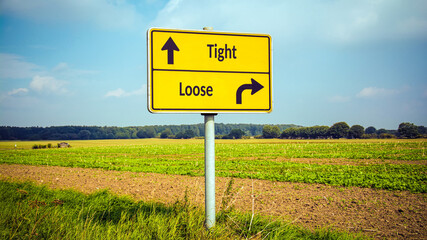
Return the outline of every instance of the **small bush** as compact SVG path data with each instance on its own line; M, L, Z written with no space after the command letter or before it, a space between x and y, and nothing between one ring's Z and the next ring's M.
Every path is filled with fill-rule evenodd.
M223 139L223 135L215 135L215 139Z
M397 138L395 135L387 133L381 133L379 136L379 138L384 139L388 139Z
M374 139L378 138L377 134L373 133L371 134L363 134L361 138L364 139Z
M48 145L44 144L34 144L32 147L32 149L42 149L51 148L53 147L51 143L46 144Z

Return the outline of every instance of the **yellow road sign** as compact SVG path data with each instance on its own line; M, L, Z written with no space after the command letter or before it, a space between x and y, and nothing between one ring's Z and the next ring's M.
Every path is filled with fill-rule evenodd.
M210 113L233 112L272 112L272 75L271 36L264 34L252 34L200 31L161 29L152 28L147 32L148 56L148 108L150 112L191 112Z

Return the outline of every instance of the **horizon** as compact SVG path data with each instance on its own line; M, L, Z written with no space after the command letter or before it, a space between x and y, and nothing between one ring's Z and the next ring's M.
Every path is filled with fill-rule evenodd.
M186 124L187 123L177 124L174 123L170 124L164 124L144 125L122 126L102 125L104 126L98 125L61 125L41 126L10 126L0 125L0 127L21 128L43 128L66 127L107 127L128 128L137 127L160 126L171 126L194 125L203 125L204 123L200 122L202 123L198 123ZM305 127L325 126L330 127L335 123L329 126L327 125L316 125L306 126L297 124L289 123L235 123L231 123L215 122L215 124L223 124L238 125L242 124L251 125L264 125L262 126L269 125L273 126L276 125L292 125L299 128L300 127L304 128ZM361 126L365 129L369 127L373 127L378 130L382 129L389 130L397 130L399 126L398 125L395 129L391 128L387 128L374 126L373 125L365 126L361 125ZM354 126L347 123L349 127ZM417 126L425 126L423 125L418 125L414 124ZM361 124L353 124L355 125L359 125Z
M234 113L220 114L215 117L215 122L228 124L280 124L284 122L304 126L329 126L342 121L350 125L372 126L376 128L397 129L400 123L407 122L427 127L427 14L427 2L420 0L373 1L365 0L354 2L331 1L321 2L310 0L293 2L274 0L262 2L240 0L231 2L225 0L200 2L193 0L128 1L40 0L33 0L30 4L22 1L2 0L0 6L0 126L115 126L119 127L132 126L203 124L203 117L199 114L150 114L147 109L147 31L152 27L189 30L200 30L204 27L213 27L213 31L224 32L269 34L272 40L272 88L273 104L271 113Z

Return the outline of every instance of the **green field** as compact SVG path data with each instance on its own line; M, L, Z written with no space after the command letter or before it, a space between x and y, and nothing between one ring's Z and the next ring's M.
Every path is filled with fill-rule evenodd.
M205 216L202 210L191 205L184 199L169 206L159 203L137 202L125 197L119 197L105 191L87 195L72 191L55 191L28 183L15 183L0 181L0 239L7 239L248 239L252 238L275 239L363 239L362 235L357 235L322 229L311 231L292 225L287 222L273 220L267 217L255 216L233 212L227 212L227 218L223 212L219 212L216 226L210 231L206 231L203 224Z
M427 146L427 139L409 140L394 139L390 140L286 140L249 139L245 140L216 140L216 176L227 177L262 179L274 181L283 181L313 183L342 186L353 186L393 190L406 190L423 193L427 193L427 171L425 150ZM71 148L63 149L30 149L35 144L46 144L50 143L55 147L57 142L52 141L38 142L16 142L10 141L0 142L0 163L95 168L111 170L204 176L204 147L202 139L182 140L160 139L136 139L127 140L69 141Z

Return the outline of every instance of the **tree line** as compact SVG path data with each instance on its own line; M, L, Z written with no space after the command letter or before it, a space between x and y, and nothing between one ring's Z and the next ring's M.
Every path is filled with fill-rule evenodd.
M106 126L102 127L96 126L63 126L41 127L22 127L0 126L0 140L75 140L98 139L125 139L148 138L158 137L163 138L187 138L200 137L204 136L204 124L199 124L177 125L162 125L144 126L122 127L112 127ZM234 129L240 129L245 136L252 136L261 135L264 125L260 124L231 124L215 123L215 133L220 137L226 136ZM277 126L281 131L291 127L298 127L297 125L289 124L278 124Z
M216 138L229 139L237 139L246 137L267 138L300 139L308 139L347 138L351 139L358 138L412 138L427 137L427 132L425 126L417 126L412 123L405 122L400 124L397 130L376 129L375 127L371 126L365 129L363 126L357 125L350 126L345 122L339 122L330 126L318 126L306 127L290 124L264 125L260 124L230 124L216 123L215 128ZM125 139L148 138L168 138L185 139L204 136L204 124L193 124L191 125L162 125L131 127L66 126L46 127L14 127L4 126L0 127L0 140L75 140L98 139Z
M262 137L265 138L300 139L324 139L331 138L335 139L342 138L355 139L362 138L366 139L371 138L416 138L427 137L426 127L422 126L417 126L412 123L405 122L400 124L399 125L397 130L376 129L375 127L371 126L365 129L362 125L354 125L350 127L346 122L339 122L334 124L330 127L326 126L300 127L293 127L285 129L281 132L277 127L268 125L264 126Z

